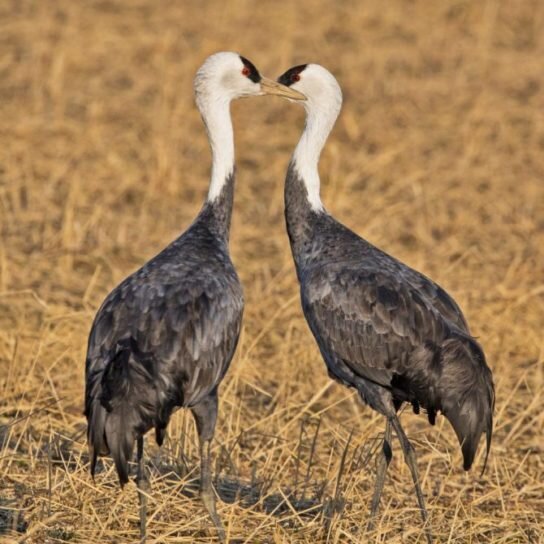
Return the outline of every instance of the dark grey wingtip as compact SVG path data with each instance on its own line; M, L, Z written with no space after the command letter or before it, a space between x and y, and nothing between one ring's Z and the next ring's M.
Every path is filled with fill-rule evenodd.
M89 446L90 468L89 466L91 476L94 482L95 478L95 473L97 458L97 454L95 449L93 446Z
M464 441L461 448L463 456L463 468L465 471L469 471L473 464L477 446L473 442L468 436Z
M121 462L118 462L118 459L114 459L114 460L118 474L119 482L121 489L124 489L124 486L129 482L128 467L126 461L125 463Z
M491 414L490 419L488 426L486 430L486 452L482 469L480 476L481 479L485 472L487 465L491 446L493 430L493 417Z
M489 370L489 379L487 383L488 394L489 402L489 410L487 419L486 436L486 452L483 466L480 477L483 477L486 468L491 447L492 438L494 421L493 420L493 415L495 407L495 394L494 385L491 377L491 373Z
M120 444L112 444L111 452L118 475L119 482L122 489L129 480L129 472L128 461L132 455L131 443L125 443L123 448Z

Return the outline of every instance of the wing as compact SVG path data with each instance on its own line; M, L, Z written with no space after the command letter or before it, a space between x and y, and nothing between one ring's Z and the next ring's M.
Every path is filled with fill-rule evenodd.
M461 310L453 298L441 287L429 278L419 272L399 263L398 267L402 269L397 272L409 285L411 289L418 292L420 296L424 298L442 317L454 325L463 332L470 334L468 325Z
M400 373L406 367L410 353L416 348L428 342L439 341L444 338L448 324L430 302L404 278L376 269L367 269L360 265L348 266L343 262L340 266L323 267L307 274L302 283L302 303L309 325L327 361L331 373L335 374L335 361L342 361L356 375L387 387L391 385L394 373Z

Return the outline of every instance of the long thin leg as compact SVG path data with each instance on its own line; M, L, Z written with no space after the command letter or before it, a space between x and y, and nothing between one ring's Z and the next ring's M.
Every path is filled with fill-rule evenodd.
M209 440L203 440L201 443L201 481L200 492L202 500L218 532L218 536L221 542L225 542L226 538L224 529L220 518L216 509L216 499L215 492L212 485L210 449L211 441Z
M420 485L415 452L404 431L397 416L395 415L391 418L391 422L399 439L405 458L406 463L410 469L415 488L418 502L422 518L425 525L425 532L428 544L432 544L432 535L428 526L427 527L428 514L425 506L424 497Z
M392 449L391 444L392 434L391 423L389 419L386 419L386 423L382 451L378 459L376 478L375 488L371 504L370 518L367 529L373 531L375 519L378 509L385 481L386 472L392 457Z
M218 407L217 396L215 392L191 410L195 419L199 436L201 461L201 469L200 492L201 498L217 530L219 539L222 543L226 541L225 531L216 509L216 498L212 483L211 465L210 448L214 433Z
M146 526L147 504L147 498L146 494L150 489L148 480L145 471L145 465L143 455L143 437L139 437L137 440L137 462L138 464L136 481L138 489L139 503L140 529L140 543L145 544L146 540Z

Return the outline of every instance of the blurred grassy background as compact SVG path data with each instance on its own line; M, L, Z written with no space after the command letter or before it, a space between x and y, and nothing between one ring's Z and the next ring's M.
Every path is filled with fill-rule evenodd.
M2 0L0 4L0 538L4 542L128 542L137 536L137 499L133 484L120 493L109 459L94 484L88 474L82 405L84 360L87 336L94 313L108 291L185 229L197 213L206 193L210 158L205 133L193 102L192 78L206 56L218 50L237 50L249 58L270 78L301 62L321 62L337 76L345 94L344 110L324 152L321 166L323 200L331 213L371 241L437 280L458 300L487 353L497 386L496 435L486 476L462 473L458 441L443 418L431 429L423 418L405 414L404 425L415 444L433 528L439 542L543 542L544 508L544 340L544 5L537 1L395 1L203 2ZM230 247L246 292L245 324L237 354L224 385L214 453L219 477L258 489L255 501L222 503L219 509L231 536L243 542L423 542L410 476L397 445L384 492L380 525L373 534L364 533L374 478L374 460L369 458L383 429L383 420L361 405L353 393L331 382L301 314L295 277L283 219L283 176L303 123L303 109L276 99L255 98L233 104L239 174ZM151 439L147 450L154 464L149 525L150 542L211 542L213 535L200 502L184 494L184 483L198 473L194 430L188 413L175 416L160 462ZM293 491L321 504L334 494L341 456L347 445L346 466L338 492L345 506L324 527L322 515L302 515L280 500ZM318 420L320 427L313 457L311 446Z

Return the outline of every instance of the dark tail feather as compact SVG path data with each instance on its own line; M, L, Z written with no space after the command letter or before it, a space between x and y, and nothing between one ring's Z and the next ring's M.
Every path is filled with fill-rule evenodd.
M106 455L109 451L105 437L105 432L106 410L96 401L93 400L88 418L88 438L90 461L90 469L93 480L95 475L96 462L99 455Z
M161 447L164 441L166 430L167 429L163 426L158 424L157 423L155 431L156 441L158 446Z
M444 355L451 357L453 367L458 366L454 369L456 381L452 381L443 403L443 412L452 425L460 442L464 460L463 468L468 471L472 466L482 433L486 432L486 454L484 462L484 471L486 466L491 444L493 427L493 415L495 395L491 371L487 366L483 352L480 347L473 339L463 338L461 342L452 343L443 350Z
M495 404L495 392L491 372L486 366L486 370L484 378L485 382L485 388L487 393L488 405L486 432L486 453L482 469L481 476L484 474L487 464L491 446L493 431L493 415Z
M110 453L114 461L121 486L125 485L129 479L129 463L131 459L136 438L142 435L154 425L156 395L151 374L152 367L149 360L130 343L122 347L105 367L99 381L99 389L94 390L96 394L90 404L91 408L88 412L89 428L88 434L91 462L91 472L94 476L96 456Z
M100 402L99 397L101 390L101 386L102 372L90 374L87 379L86 390L86 401L85 414L88 421L87 434L90 462L90 471L94 480L97 458L101 455L108 455L109 449L106 441L105 430L105 425L107 414L106 410Z
M105 431L111 455L114 461L118 475L121 487L122 487L129 481L129 464L133 451L135 436L131 429L125 426L123 422L128 420L130 414L126 414L123 405L121 408L109 414L106 421Z
M480 476L481 477L484 475L487 465L489 455L491 446L493 430L493 415L491 412L490 418L490 422L486 430L486 452L482 469Z
M461 446L464 461L463 468L468 471L472 466L482 433L485 431L487 436L487 449L484 467L488 456L491 442L492 430L492 417L489 411L490 407L489 404L482 402L479 392L479 388L475 388L468 392L463 402L452 409L444 413L452 425L455 431Z

